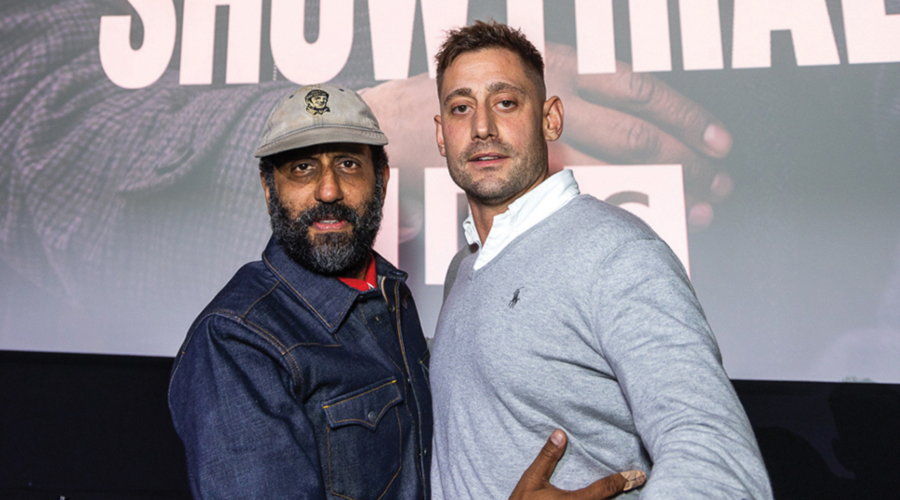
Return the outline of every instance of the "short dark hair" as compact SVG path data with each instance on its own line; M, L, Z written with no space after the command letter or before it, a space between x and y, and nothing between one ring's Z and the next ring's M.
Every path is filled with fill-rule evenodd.
M298 150L294 149L259 158L259 171L265 175L267 181L270 181L276 168L292 160L297 156ZM389 164L389 160L384 146L368 145L372 155L375 172L376 183L380 183L383 176L383 168Z
M536 86L542 99L546 98L546 87L544 81L544 62L540 53L521 31L492 20L486 22L478 20L472 25L449 31L448 37L441 47L435 58L437 65L437 87L439 95L442 87L444 73L456 58L465 53L478 51L491 48L497 48L506 49L518 55L523 62L526 74L532 79Z

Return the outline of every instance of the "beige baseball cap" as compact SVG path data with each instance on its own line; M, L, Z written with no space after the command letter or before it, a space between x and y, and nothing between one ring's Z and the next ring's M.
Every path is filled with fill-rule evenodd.
M359 94L351 90L328 84L317 84L303 87L295 90L280 99L269 114L261 140L255 152L255 157L263 157L289 150L320 144L344 142L382 146L388 143L387 138L380 129L378 122L371 110Z

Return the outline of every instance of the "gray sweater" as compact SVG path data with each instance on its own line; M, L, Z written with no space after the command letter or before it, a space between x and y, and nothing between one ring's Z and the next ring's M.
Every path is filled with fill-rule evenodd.
M559 427L569 434L569 446L551 482L562 489L576 489L615 472L631 469L648 471L649 480L643 488L625 496L649 499L772 498L769 483L752 430L723 368L717 344L681 264L667 246L639 218L584 194L518 237L482 269L472 270L477 253L463 259L439 319L430 363L435 425L432 476L434 499L506 499L553 429Z

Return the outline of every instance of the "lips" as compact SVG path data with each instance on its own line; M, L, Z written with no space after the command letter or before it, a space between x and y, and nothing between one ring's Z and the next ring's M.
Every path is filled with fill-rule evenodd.
M498 166L508 159L512 158L516 154L514 148L503 142L497 138L493 138L485 141L477 141L469 145L459 156L460 160L470 164L475 167L489 167Z
M309 228L309 230L319 233L336 232L341 232L349 230L356 226L359 222L359 214L345 205L340 203L332 204L324 204L320 203L304 211L298 216L297 223Z
M481 152L468 156L468 163L481 167L492 167L500 164L509 157L507 155L492 151L488 152Z
M489 155L478 155L469 160L472 161L490 161L502 159L507 157L500 155L493 155L487 154Z
M486 152L484 153L479 153L474 155L469 158L469 161L491 161L495 160L504 159L508 157L500 153L492 152Z
M319 231L340 231L345 229L349 224L346 220L334 219L323 219L319 220L313 221L312 226L315 229Z

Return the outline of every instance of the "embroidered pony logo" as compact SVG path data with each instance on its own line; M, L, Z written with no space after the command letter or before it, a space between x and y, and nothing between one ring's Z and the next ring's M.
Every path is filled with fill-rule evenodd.
M517 304L519 302L520 290L525 287L521 287L516 289L511 300L508 305L510 308L514 308Z

